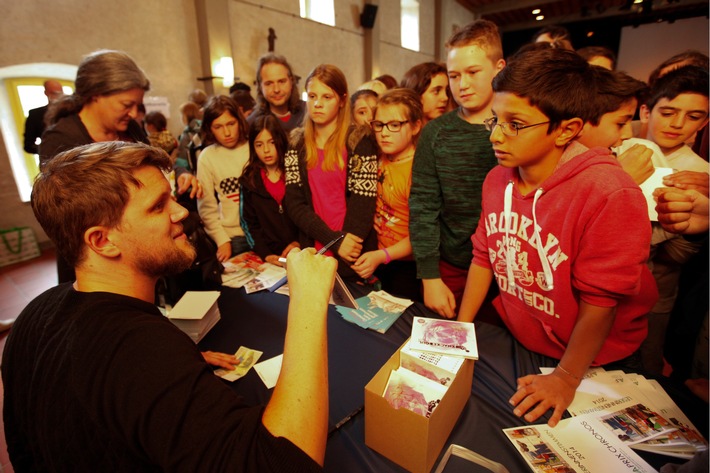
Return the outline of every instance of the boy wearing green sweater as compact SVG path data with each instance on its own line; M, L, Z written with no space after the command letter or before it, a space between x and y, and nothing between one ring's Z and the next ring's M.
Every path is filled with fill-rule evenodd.
M410 208L410 235L418 276L423 282L423 295L426 306L445 317L454 317L462 296L472 255L471 235L475 232L481 208L481 189L484 178L497 163L483 121L491 116L490 107L493 95L491 84L493 77L505 66L500 35L496 24L486 20L476 20L455 33L447 41L447 68L450 87L458 108L430 122L424 127L416 150L412 173L412 184L409 202Z

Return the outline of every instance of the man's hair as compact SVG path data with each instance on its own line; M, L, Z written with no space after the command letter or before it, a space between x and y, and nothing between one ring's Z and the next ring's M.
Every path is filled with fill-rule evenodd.
M218 143L211 129L212 123L224 113L228 112L238 121L238 133L239 131L238 144L246 143L248 136L248 125L245 118L238 105L232 98L222 95L211 97L204 108L201 129L203 137L203 141L207 144Z
M163 150L140 143L111 141L94 143L74 148L59 154L47 162L34 182L31 199L32 208L39 223L55 245L59 253L72 268L78 266L85 258L84 232L91 227L101 225L113 228L119 224L130 197L130 187L138 188L142 185L134 176L136 169L145 166L153 166L163 171L171 170L171 160Z
M47 124L53 124L63 117L79 112L93 97L112 94L137 88L146 91L150 89L150 83L144 72L137 65L129 55L122 51L106 50L98 50L84 57L78 67L75 83L75 90L73 94L65 96L55 102L50 106L46 120Z
M263 67L268 64L279 64L283 66L287 69L287 73L292 85L291 95L288 102L288 109L293 113L300 110L302 106L302 102L298 91L296 78L290 65L284 56L278 55L274 53L267 53L258 59L256 70L256 75L257 95L256 100L258 111L265 113L270 111L269 104L266 100L262 91L261 72Z
M675 99L678 95L686 93L692 93L702 95L708 98L708 89L709 85L708 76L708 71L700 67L691 65L682 67L669 72L657 80L652 86L645 104L651 111L660 99L665 98L669 100Z
M493 62L503 59L502 40L497 26L493 22L486 20L475 20L453 33L446 43L448 49L471 45L475 45L485 51L488 58Z
M707 55L697 50L687 50L678 54L677 54L666 60L654 69L650 74L648 82L649 86L653 87L656 81L661 77L664 70L674 66L677 68L679 67L691 65L699 67L708 72L709 63L709 59ZM671 71L666 71L667 73Z
M165 116L161 112L157 111L151 111L145 115L144 119L145 125L151 125L155 127L157 131L164 131L167 127L167 120Z
M594 81L596 90L594 116L590 117L589 121L594 127L598 125L603 115L609 113L619 110L624 104L633 99L637 99L637 105L641 104L647 92L648 88L644 82L636 79L622 72L608 70L599 66L591 66L590 71Z
M596 57L602 57L610 60L612 65L612 69L616 69L616 64L617 58L613 51L605 47L601 46L589 46L577 50L577 53L588 62Z
M426 62L414 66L407 71L404 75L400 85L401 87L413 89L420 96L424 94L430 85L433 78L438 75L441 74L447 75L447 68L442 64L434 62Z
M492 86L495 93L508 92L526 99L534 106L541 110L549 119L548 133L556 129L562 121L577 117L588 123L596 115L595 106L595 85L591 72L591 66L574 51L554 48L543 42L523 48L511 58L506 66L493 79Z

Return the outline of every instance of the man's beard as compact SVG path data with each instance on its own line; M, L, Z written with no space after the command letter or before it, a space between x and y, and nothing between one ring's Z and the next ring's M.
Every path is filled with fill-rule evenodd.
M136 267L143 273L152 277L159 277L178 274L190 268L196 256L196 252L192 245L189 241L185 240L185 246L177 244L168 252L144 254L136 263Z

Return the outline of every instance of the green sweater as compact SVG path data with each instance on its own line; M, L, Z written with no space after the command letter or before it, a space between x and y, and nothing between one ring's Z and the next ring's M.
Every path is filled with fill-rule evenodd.
M488 172L497 164L489 138L490 134L482 124L470 124L458 116L458 110L454 110L428 123L424 128L417 145L412 172L412 184L409 201L410 209L410 237L417 268L418 277L426 279L440 278L438 263L441 259L461 269L469 268L472 257L471 235L475 232L481 210L481 191L483 182Z

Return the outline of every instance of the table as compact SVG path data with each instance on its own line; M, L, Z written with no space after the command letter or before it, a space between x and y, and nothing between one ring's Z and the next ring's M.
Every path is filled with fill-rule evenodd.
M524 425L525 421L513 415L508 400L515 390L516 379L520 376L538 371L539 366L554 366L556 361L528 351L514 340L506 330L489 324L476 323L479 359L475 364L471 396L445 446L455 443L502 464L512 473L529 471L525 462L502 432L502 428ZM342 319L334 306L329 306L328 317L329 393L329 424L333 425L364 404L364 387L380 368L410 335L413 316L439 317L422 305L414 303L385 334L363 329ZM288 296L264 291L247 295L244 290L224 287L219 300L221 320L199 344L201 349L233 353L242 345L264 352L260 361L282 354L287 318ZM406 471L364 444L364 414L360 413L328 438L324 470L331 472L401 472ZM230 385L251 404L266 404L271 394L253 369L245 376ZM471 464L458 461L447 465L446 473L476 471ZM670 460L653 454L643 454L644 459L657 468ZM352 288L355 298L367 292L362 288ZM547 419L540 419L535 423L544 423Z

